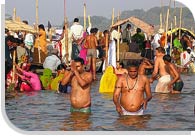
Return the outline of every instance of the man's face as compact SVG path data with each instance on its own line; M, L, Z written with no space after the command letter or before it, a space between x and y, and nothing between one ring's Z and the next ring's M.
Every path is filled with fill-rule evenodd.
M75 62L75 66L79 73L81 73L83 70L83 65L79 62Z
M129 67L128 71L128 75L129 73L130 78L135 79L137 77L138 73L138 68L136 67Z

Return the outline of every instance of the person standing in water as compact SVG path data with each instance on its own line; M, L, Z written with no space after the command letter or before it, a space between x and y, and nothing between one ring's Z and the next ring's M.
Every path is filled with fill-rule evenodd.
M125 76L123 76L119 77L116 83L115 89L113 97L113 101L116 107L116 111L120 114L118 115L143 115L144 109L146 109L148 101L150 101L152 97L149 80L148 79L145 75L138 75L138 67L134 65L131 65L128 69L128 74ZM145 95L147 97L144 97L144 93Z
M73 112L77 112L90 113L91 111L91 98L90 94L92 79L92 74L89 72L84 71L84 60L81 58L75 58L74 61L71 62L71 71L67 74L64 77L61 82L62 85L67 85L70 81L71 83L70 99L71 105L70 111Z
M157 77L159 73L160 78L159 76L158 81L158 82L155 89L155 92L164 93L169 93L170 91L170 89L168 87L169 82L171 81L171 77L166 68L166 64L164 62L163 57L165 54L165 49L163 47L160 47L156 48L156 58L154 64L154 70L152 74L152 77L150 79L151 84Z
M177 70L174 64L172 63L171 62L171 56L169 55L165 55L163 58L164 61L168 69L170 74L173 79L171 81L170 83L169 81L168 88L171 89L173 88L173 90L171 90L171 93L180 93L182 89L184 84L180 76L180 75Z

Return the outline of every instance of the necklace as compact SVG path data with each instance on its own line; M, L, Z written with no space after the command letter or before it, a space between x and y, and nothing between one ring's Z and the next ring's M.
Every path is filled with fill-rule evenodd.
M138 78L137 76L135 83L134 81L134 83L132 88L129 87L128 78L128 74L126 78L126 79L128 90L129 93L130 91L130 90L134 89L135 85L137 84ZM135 90L136 90L136 89L135 88Z

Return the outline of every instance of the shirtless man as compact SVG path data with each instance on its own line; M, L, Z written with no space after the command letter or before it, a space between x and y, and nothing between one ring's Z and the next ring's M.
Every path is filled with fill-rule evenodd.
M113 100L116 107L116 111L120 114L118 115L143 115L143 110L146 109L148 101L151 100L152 96L151 92L150 85L149 81L147 77L143 75L138 75L138 67L133 65L128 68L128 74L120 77L121 78L118 78L115 88L114 94L113 96ZM144 93L146 94L146 98L144 98Z
M158 84L156 85L155 92L168 93L170 92L170 89L168 87L169 82L171 81L171 77L167 71L166 66L166 64L164 62L163 57L165 54L165 49L163 47L160 47L156 48L156 57L154 65L154 70L152 74L152 77L150 79L151 84L156 78L158 75L159 74Z
M90 113L91 111L91 107L90 109L91 103L91 98L90 94L92 79L92 74L89 72L85 72L84 69L84 60L81 58L77 58L72 62L71 63L71 70L68 74L64 75L64 77L62 80L61 84L64 85L68 84L71 80L71 91L70 95L71 107L70 111L73 112L79 112Z
M152 69L153 67L153 66L148 59L144 58L139 67L138 72L139 75L146 75L146 69Z
M98 46L96 34L98 30L99 29L93 28L92 28L90 32L92 33L86 37L85 42L86 47L85 45L86 49L87 47L87 53L88 65L90 68L92 64L92 68L93 80L96 80L96 60L97 56L96 47Z
M180 76L180 75L177 70L175 65L172 63L171 64L171 59L170 55L165 55L163 58L164 61L168 69L170 74L173 79L171 81L170 83L169 81L168 88L171 89L173 88L173 90L171 90L171 93L180 93L182 89L184 84Z
M118 61L116 63L115 73L117 76L118 77L119 77L125 74L128 74L128 71L124 68L124 64L122 62Z

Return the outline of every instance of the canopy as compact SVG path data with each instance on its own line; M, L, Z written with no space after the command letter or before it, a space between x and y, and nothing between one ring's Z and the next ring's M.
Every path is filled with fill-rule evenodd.
M26 31L32 33L36 33L36 31L33 27L22 22L10 20L6 20L5 23L5 28L9 29L7 30L16 31Z
M148 35L153 35L154 33L154 27L147 23L137 18L132 16L132 17L122 20L117 21L116 23L111 26L111 27L115 27L119 25L122 25L128 22L132 23L134 25L139 28L143 31Z
M195 34L191 31L185 28L176 28L174 29L173 29L167 32L168 36L169 35L172 33L179 33L179 30L181 30L181 34L186 34L190 36L194 39L195 39Z

